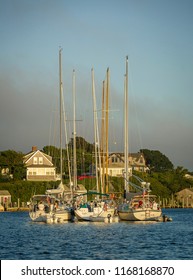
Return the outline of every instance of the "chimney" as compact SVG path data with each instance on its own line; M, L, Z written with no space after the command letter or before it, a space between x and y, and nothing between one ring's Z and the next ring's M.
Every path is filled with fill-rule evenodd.
M33 152L37 151L37 146L32 146L32 150Z

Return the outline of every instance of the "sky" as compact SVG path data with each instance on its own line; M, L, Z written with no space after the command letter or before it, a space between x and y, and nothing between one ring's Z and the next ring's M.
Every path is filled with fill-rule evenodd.
M73 0L0 0L0 152L8 149L28 153L34 145L40 149L51 144L58 146L59 77L58 54L62 46L62 75L64 91L64 104L68 127L67 139L72 137L73 100L72 95L72 73L75 68L76 84L76 123L77 135L83 137L90 143L94 143L93 112L91 82L91 68L94 68L96 92L98 122L101 122L102 86L108 66L110 71L109 122L109 152L123 152L124 143L123 130L123 118L125 59L128 54L129 61L129 152L137 152L141 149L158 150L169 158L175 167L182 166L190 171L193 171L193 55L193 0L188 0Z

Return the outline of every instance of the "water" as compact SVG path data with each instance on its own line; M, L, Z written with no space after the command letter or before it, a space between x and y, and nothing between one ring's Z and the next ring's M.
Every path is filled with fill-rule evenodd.
M31 222L27 212L8 212L0 213L0 259L4 260L8 259L13 260L37 260L41 259L64 260L82 260L86 259L93 260L111 260L120 259L124 260L128 259L139 260L158 259L165 260L186 259L193 260L193 209L164 209L163 211L167 216L172 217L173 221L164 223L160 222L123 222L110 224L81 222L60 224L44 224Z

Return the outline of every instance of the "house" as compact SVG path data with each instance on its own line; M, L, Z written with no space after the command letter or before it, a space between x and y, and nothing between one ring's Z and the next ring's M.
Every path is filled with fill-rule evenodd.
M180 191L175 194L177 202L184 208L184 207L188 208L189 207L193 208L193 188L186 188Z
M52 157L46 154L39 150L38 150L36 146L32 146L32 151L24 156L23 161L23 162L27 169L26 174L26 179L29 181L56 181L56 168L53 164L52 161Z
M9 192L10 191L4 190L0 190L0 211L2 211L6 210L11 203L11 196Z
M124 168L124 161L125 161L124 157L124 153L110 153L108 159L108 175L113 176L120 177L118 176L123 176ZM130 153L128 157L128 163L129 167L128 170L129 174L132 174L132 171L147 172L148 168L146 165L145 159L143 154L141 153ZM106 169L104 167L104 173L106 173ZM103 171L101 171L101 174L103 174Z

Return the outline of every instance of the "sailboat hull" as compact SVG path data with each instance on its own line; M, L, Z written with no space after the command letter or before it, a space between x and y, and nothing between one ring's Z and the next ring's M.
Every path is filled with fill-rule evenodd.
M113 208L108 209L105 211L101 208L100 207L96 207L95 209L94 207L94 211L90 212L86 209L88 208L81 208L74 211L75 213L75 215L78 221L82 221L99 222L105 222L105 219L112 218L114 215L114 210Z
M33 211L28 214L33 222L52 223L56 223L61 222L70 221L72 220L72 216L70 211L66 210L61 210L54 212L46 213L43 211Z
M55 212L53 216L55 217L53 218L57 220L57 222L70 221L72 220L72 215L70 210L59 210Z
M32 221L34 222L38 222L47 223L47 221L51 219L51 215L46 213L43 211L35 211L37 212L31 211L33 212L29 212L29 215Z
M118 213L120 220L131 221L156 221L161 217L162 213L162 211L161 210L145 209L129 209L127 210L120 210Z

